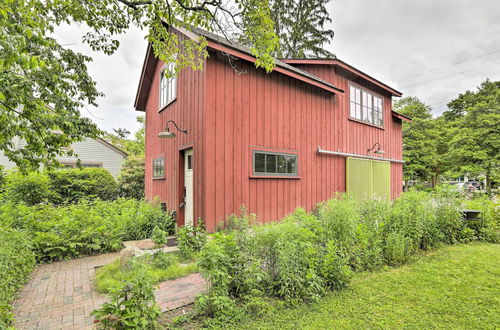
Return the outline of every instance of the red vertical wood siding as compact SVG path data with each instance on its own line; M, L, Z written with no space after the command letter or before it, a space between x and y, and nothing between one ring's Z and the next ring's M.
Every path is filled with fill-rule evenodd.
M158 85L162 63L157 64L154 81L149 94L146 112L146 198L159 196L169 209L178 211L182 219L182 210L178 209L182 186L178 184L182 179L180 149L192 146L194 151L194 216L205 220L208 231L213 231L218 223L224 221L228 215L239 212L241 206L245 206L249 212L257 214L260 222L278 220L299 206L311 210L315 204L331 197L337 192L345 192L345 157L317 154L318 145L324 149L366 155L368 149L377 141L386 152L385 158L402 159L402 138L401 121L391 117L391 97L386 91L357 79L353 74L331 65L301 65L300 67L344 90L346 94L336 95L277 72L267 74L250 63L232 58L232 67L222 54L211 51L203 71L183 70L178 79L176 101L158 114ZM350 80L381 95L384 100L384 130L349 120L349 84ZM252 178L252 153L254 149L295 153L299 156L299 178ZM188 135L177 134L177 138L162 140L156 137L168 119L175 120L178 125L189 130ZM400 195L402 182L402 164L391 163L391 189L392 199ZM165 180L152 180L152 160L165 155Z
M194 219L201 218L204 207L203 190L203 170L204 158L207 154L203 152L205 145L202 141L205 100L205 83L206 71L181 70L177 82L176 100L159 113L159 88L160 74L164 63L157 61L153 81L147 98L145 125L146 130L145 145L145 192L146 198L151 199L158 197L161 201L166 203L169 210L177 212L179 225L183 225L183 210L178 207L181 201L182 192L183 168L182 150L193 148L194 185L193 189L194 203ZM176 131L177 137L173 139L160 139L157 134L165 128L166 120L174 120L181 129L188 129L187 135ZM152 164L153 160L161 157L165 157L165 179L159 180L152 179ZM175 129L171 125L170 130Z
M205 161L203 165L206 175L204 188L205 208L202 213L207 225L207 229L211 231L231 213L238 213L241 206L245 206L249 212L257 214L259 221L264 222L278 220L298 207L304 207L309 210L318 202L329 198L337 192L345 192L345 158L318 154L317 147L364 155L375 142L379 142L386 153L384 157L398 159L402 158L401 135L401 123L391 117L391 95L361 81L354 82L382 95L384 100L384 130L349 120L349 81L353 78L350 73L334 67L313 65L302 68L332 83L347 92L343 95L335 95L278 73L268 74L243 61L236 61L237 70L232 69L225 56L212 52L205 69L207 73L207 99L204 120ZM299 179L251 178L253 149L271 150L297 153L299 157ZM391 177L392 198L398 196L401 190L402 165L393 163Z

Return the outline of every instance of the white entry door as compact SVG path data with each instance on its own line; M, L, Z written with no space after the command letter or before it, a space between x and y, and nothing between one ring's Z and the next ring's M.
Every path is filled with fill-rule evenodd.
M184 156L184 165L185 171L184 175L185 189L185 226L193 226L193 218L194 214L193 203L193 151L194 150L190 149L185 151Z

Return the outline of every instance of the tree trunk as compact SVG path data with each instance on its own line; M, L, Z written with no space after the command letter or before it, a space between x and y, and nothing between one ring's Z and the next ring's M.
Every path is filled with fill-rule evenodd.
M491 194L491 179L490 174L488 171L486 174L486 192L489 194Z

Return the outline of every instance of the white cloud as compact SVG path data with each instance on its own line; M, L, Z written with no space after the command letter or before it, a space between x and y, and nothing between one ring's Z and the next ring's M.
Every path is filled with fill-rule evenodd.
M407 0L349 1L345 0L339 1L334 0L328 6L333 19L334 39L330 47L338 57L381 80L404 93L405 96L418 96L425 102L433 106L435 115L446 109L446 101L455 98L459 93L473 89L487 78L494 80L500 80L500 11L496 0L471 1L467 0L431 0L411 1ZM473 59L453 66L447 65L468 60Z

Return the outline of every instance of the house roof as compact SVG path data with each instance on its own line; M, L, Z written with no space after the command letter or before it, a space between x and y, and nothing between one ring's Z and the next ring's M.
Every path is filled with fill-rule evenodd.
M115 146L109 142L102 138L96 138L95 140L100 143L112 150L116 152L124 157L127 157L128 155L126 152Z
M333 65L338 66L346 70L355 74L368 81L389 92L394 96L401 97L402 93L380 81L367 74L345 62L337 58L306 59L282 59L280 60L289 64L295 64L318 65Z
M251 53L250 49L236 42L230 41L225 38L194 26L190 32L183 28L171 27L174 29L194 40L198 40L199 36L203 36L207 40L209 48L226 53L250 62L255 63L256 59ZM149 44L147 49L135 102L135 109L141 111L145 111L146 102L147 98L147 94L151 86L156 63L158 60L154 55L151 44ZM276 60L276 65L273 71L276 71L333 93L340 94L345 92L333 84L318 77L306 71L302 70L280 60Z

